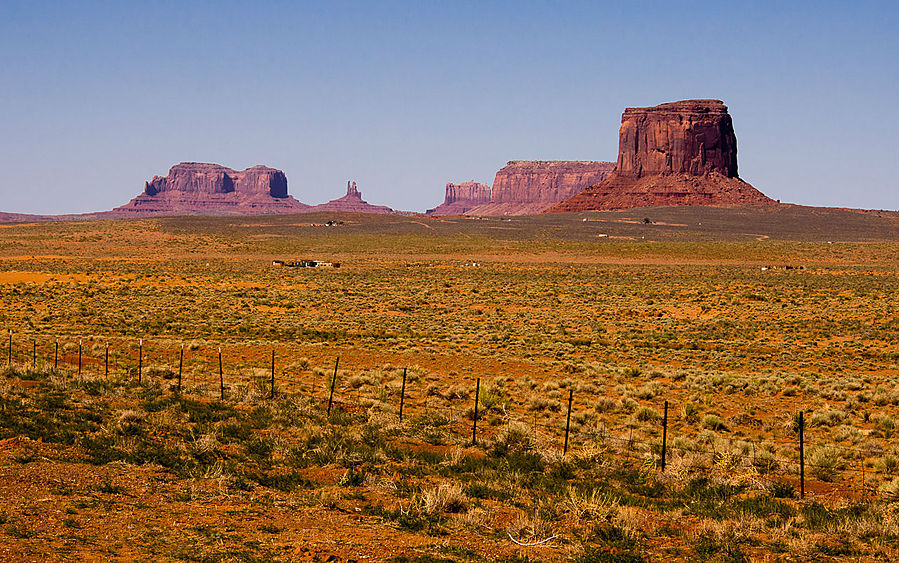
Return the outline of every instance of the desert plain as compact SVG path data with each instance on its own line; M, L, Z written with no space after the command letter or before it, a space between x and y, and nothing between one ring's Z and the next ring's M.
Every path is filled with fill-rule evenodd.
M0 555L4 560L371 561L420 562L472 561L815 560L895 560L899 555L899 411L899 214L799 207L749 208L684 207L485 218L342 214L164 218L5 224L0 230L0 360ZM272 264L305 259L339 263L339 267L295 268Z

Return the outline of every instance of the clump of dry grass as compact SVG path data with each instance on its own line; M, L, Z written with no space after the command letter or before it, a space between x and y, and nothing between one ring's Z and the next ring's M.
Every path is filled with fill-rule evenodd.
M421 491L419 495L413 500L423 512L429 515L434 515L444 513L450 513L452 514L466 512L469 506L469 500L459 484L453 483L448 484L444 483L436 486L427 488Z

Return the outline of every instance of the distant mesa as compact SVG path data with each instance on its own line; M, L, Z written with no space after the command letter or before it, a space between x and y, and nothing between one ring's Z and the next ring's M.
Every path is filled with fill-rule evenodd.
M309 208L308 212L317 212L321 211L338 212L368 213L375 214L391 214L396 212L389 207L372 205L363 200L361 192L358 190L355 181L348 181L346 195L323 204L316 205Z
M491 198L491 188L489 185L473 181L469 181L458 184L447 182L444 203L433 209L426 210L426 214L435 215L460 215L479 205L489 203Z
M654 206L692 205L718 206L735 205L777 205L774 201L738 177L736 136L727 108L721 100L685 100L644 108L625 108L620 129L618 162L614 172L608 177L547 210L553 212L618 209Z
M466 211L467 215L524 215L537 213L580 192L587 187L600 181L610 174L615 167L615 163L596 161L538 161L513 160L497 172L494 180L490 201Z
M300 213L308 210L309 206L298 201L288 195L286 176L283 171L258 165L239 172L217 164L189 162L184 162L173 166L166 177L157 176L145 183L144 192L123 206L113 209L109 214L120 217L153 215L199 214L204 215L237 215L291 213Z
M287 177L282 171L260 165L255 166L239 172L217 164L186 162L173 166L166 177L155 176L151 181L145 183L144 195L152 196L172 192L218 194L230 193L267 195L277 198L287 198Z
M444 203L436 208L426 211L429 215L456 215L461 214L490 216L535 214L578 193L587 187L606 178L615 167L615 162L583 161L512 160L496 173L492 188L484 184L476 182L465 182L461 184L447 183Z
M145 184L143 193L124 205L107 213L119 217L154 215L243 215L305 213L319 212L394 213L390 207L371 205L364 201L354 182L347 182L347 195L323 204L312 206L300 202L288 195L287 178L283 171L259 165L238 172L222 165L207 163L185 162L173 166L166 177L156 176Z

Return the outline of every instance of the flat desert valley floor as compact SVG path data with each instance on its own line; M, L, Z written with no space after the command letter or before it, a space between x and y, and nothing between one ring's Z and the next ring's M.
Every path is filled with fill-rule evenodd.
M674 208L502 218L340 215L172 218L0 225L0 360L0 552L4 560L76 559L389 561L557 561L895 559L899 556L899 389L899 216L894 213L783 207L775 209ZM340 267L297 268L272 263L306 259L329 262Z

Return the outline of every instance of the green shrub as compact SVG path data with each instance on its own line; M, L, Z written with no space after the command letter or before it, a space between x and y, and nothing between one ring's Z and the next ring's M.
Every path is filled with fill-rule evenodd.
M493 457L503 457L513 454L518 454L532 451L534 447L533 436L530 430L526 425L516 422L512 422L501 428L490 445L490 452Z
M807 457L807 464L809 473L816 478L826 482L833 481L841 470L845 467L845 462L842 457L840 450L834 447L828 446L822 446L812 450Z
M697 406L691 403L685 403L681 408L681 416L684 421L691 424L696 422L698 420L699 410Z
M662 419L662 415L656 410L649 407L641 407L634 415L637 420L644 422L656 422Z
M727 427L723 420L718 416L713 414L709 414L704 417L702 421L702 426L710 430L717 431L727 431Z

